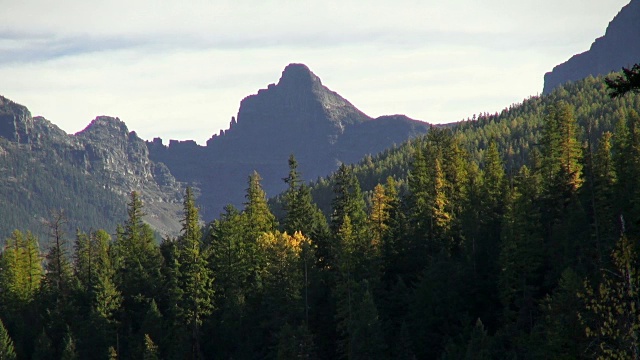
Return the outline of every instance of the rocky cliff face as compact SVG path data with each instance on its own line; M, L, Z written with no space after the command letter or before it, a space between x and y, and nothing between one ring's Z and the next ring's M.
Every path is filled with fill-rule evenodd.
M28 144L32 142L34 126L34 122L28 109L5 98L0 95L0 136L1 136L9 140L23 144Z
M241 207L249 174L255 170L263 177L263 186L269 195L274 195L285 189L282 179L287 173L287 160L290 154L295 154L305 180L314 180L331 172L342 162L350 163L358 161L366 154L374 154L415 135L425 133L430 125L425 123L400 116L373 119L359 110L348 101L322 84L320 79L303 64L290 64L284 70L277 84L272 84L241 101L237 117L232 118L229 129L213 136L204 148L191 141L181 142L172 141L166 147L160 138L148 143L152 160L165 163L178 180L198 186L201 190L200 204L207 219L217 216L228 202Z
M140 139L134 131L129 132L125 123L118 118L99 116L94 119L85 129L75 134L75 138L80 142L84 150L76 155L81 157L81 163L88 172L99 177L102 185L125 198L132 190L140 193L145 204L146 221L161 233L176 235L180 228L179 221L183 186L175 180L164 164L152 162L149 158L149 151L144 140Z
M119 119L101 116L92 121L84 130L74 135L69 135L43 117L32 117L28 109L0 96L0 140L6 162L6 171L15 174L22 174L24 185L16 190L24 193L25 197L38 196L38 206L26 212L40 212L32 215L46 219L48 210L69 207L69 198L59 199L60 193L78 193L73 187L81 187L101 194L78 194L77 208L84 212L96 213L92 217L99 217L101 211L105 219L121 221L113 218L115 211L98 202L92 204L91 199L117 199L111 205L125 208L128 194L132 191L139 191L145 204L146 221L162 234L176 234L180 228L178 220L181 209L182 185L176 181L165 166L151 161L146 144ZM3 181L10 181L10 176L0 180L0 203L4 197L2 191L16 191L15 187L3 186ZM29 170L21 171L23 161L11 162L11 158L18 159L29 158ZM22 206L22 204L11 204L11 206ZM41 184L55 184L41 187ZM44 203L48 209L43 209Z
M545 74L543 94L548 94L559 85L568 81L575 81L591 76L605 75L613 71L620 71L622 67L629 67L634 64L640 62L640 0L632 0L629 4L623 7L614 19L609 23L604 36L596 39L589 50L583 53L575 55L565 62L554 67L552 71Z

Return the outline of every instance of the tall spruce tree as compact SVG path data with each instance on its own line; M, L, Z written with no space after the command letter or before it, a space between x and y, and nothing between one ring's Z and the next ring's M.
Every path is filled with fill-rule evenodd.
M345 216L349 217L355 232L363 231L366 219L365 204L362 195L360 185L351 168L343 163L336 172L335 177L335 184L333 190L334 197L332 201L331 228L332 233L335 235L342 226Z
M115 270L112 264L110 252L110 246L111 240L110 235L103 230L98 230L88 234L77 232L74 256L74 273L77 281L76 315L84 321L74 320L74 326L80 329L78 333L83 334L76 349L79 357L91 357L96 351L106 353L110 345L116 344L116 324L115 315L121 304L121 295L115 285Z
M43 279L42 294L43 300L42 307L44 323L54 348L53 354L57 357L61 356L64 349L64 340L72 321L73 312L72 293L75 281L71 264L69 261L67 240L65 230L67 223L66 217L62 211L53 211L50 219L47 223L49 229L50 247L46 257L45 274Z
M117 289L122 293L122 312L120 312L118 320L121 324L118 338L120 342L118 353L123 357L131 357L140 356L137 350L139 346L135 338L142 335L136 333L143 319L144 311L151 300L156 297L161 281L160 273L162 261L159 249L155 242L154 235L149 225L143 222L143 202L135 191L131 193L127 209L128 217L123 227L119 228L115 244L116 268L116 281Z
M200 328L204 318L212 312L213 288L213 275L207 261L207 256L203 253L202 234L199 222L199 216L191 188L187 186L184 202L184 217L182 221L182 233L178 240L178 245L181 282L183 294L179 305L182 309L181 314L184 318L180 320L190 332L190 358L195 359L201 358L200 337Z

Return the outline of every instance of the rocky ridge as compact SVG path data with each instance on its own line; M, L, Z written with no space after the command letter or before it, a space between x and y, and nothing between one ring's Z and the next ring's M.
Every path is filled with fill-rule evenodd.
M125 208L128 195L131 191L139 191L145 204L146 220L161 234L176 235L180 228L178 220L181 209L182 185L176 181L165 166L149 160L149 151L144 141L137 136L135 132L129 132L125 124L117 118L102 116L97 117L83 130L74 135L69 135L43 117L32 117L27 108L0 96L0 136L5 156L10 152L31 158L35 168L47 168L50 172L52 167L63 168L74 181L83 183L91 183L91 186L113 194L121 200L121 207ZM56 204L56 194L39 194L39 196L52 198L45 201L53 209L61 207ZM65 179L47 179L50 173L38 173L45 181L65 183ZM38 217L46 219L48 214L41 208ZM100 204L80 204L81 207L99 207ZM108 218L114 214L103 214Z

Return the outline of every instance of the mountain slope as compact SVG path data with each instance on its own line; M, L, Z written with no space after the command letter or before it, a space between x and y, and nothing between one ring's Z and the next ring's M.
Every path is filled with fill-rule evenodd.
M165 163L177 180L196 185L201 191L199 203L207 220L217 215L227 203L231 203L237 206L242 203L248 175L256 169L263 178L263 186L269 195L273 195L285 188L282 179L287 173L287 160L290 154L295 154L304 178L310 181L335 170L339 164L356 162L367 154L374 154L416 135L425 133L430 128L428 124L402 116L392 116L373 119L359 110L345 99L322 84L321 80L303 64L290 64L285 68L279 81L242 100L237 117L232 119L229 129L209 139L206 146L200 146L192 141L172 141L166 147L160 138L148 143L152 161Z
M603 37L596 39L589 50L583 53L575 55L565 62L554 67L552 71L545 74L543 94L548 94L559 85L568 81L574 81L582 79L590 75L594 76L605 75L613 71L618 71L623 67L629 67L635 63L640 62L640 22L640 0L632 0L629 4L623 7L609 24Z
M125 219L127 196L133 190L140 192L145 202L148 222L161 233L173 234L178 231L180 225L176 219L180 209L181 187L162 164L156 164L150 161L145 143L133 132L129 133L124 123L116 118L98 117L84 130L75 135L69 135L43 117L32 117L27 108L0 96L0 234L0 239L4 239L14 229L28 229L42 236L46 235L44 221L48 219L52 210L63 209L69 222L69 230L103 228L109 231L115 230L115 225Z

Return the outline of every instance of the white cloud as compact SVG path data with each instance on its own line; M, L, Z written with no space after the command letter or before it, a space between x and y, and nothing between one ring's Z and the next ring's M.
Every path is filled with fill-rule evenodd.
M29 107L33 113L45 116L69 132L80 131L95 115L117 115L142 137L195 139L200 143L227 126L241 99L276 81L286 63L305 62L329 87L372 116L400 113L428 121L447 122L460 120L480 111L495 112L542 90L543 73L573 54L586 50L595 37L603 35L607 24L628 0L596 1L552 0L524 3L504 0L439 2L411 0L393 1L188 1L18 1L0 0L0 93Z

